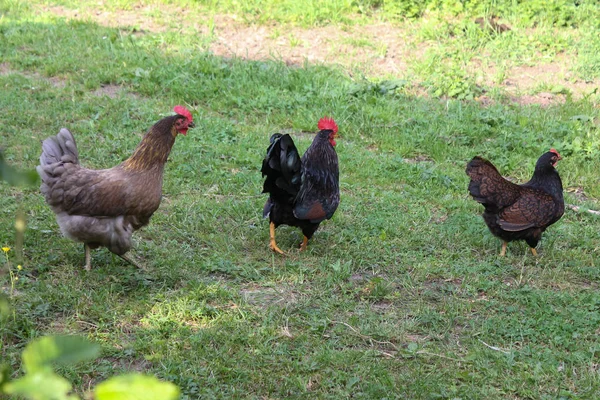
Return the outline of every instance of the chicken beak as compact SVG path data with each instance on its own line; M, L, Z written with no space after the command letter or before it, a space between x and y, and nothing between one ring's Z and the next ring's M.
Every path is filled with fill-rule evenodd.
M191 122L188 124L188 128L194 128L195 126L194 122Z

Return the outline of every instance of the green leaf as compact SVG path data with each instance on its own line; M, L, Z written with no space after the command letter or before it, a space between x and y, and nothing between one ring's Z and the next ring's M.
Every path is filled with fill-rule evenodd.
M174 400L178 398L179 394L179 388L170 382L163 382L154 377L137 374L128 374L111 378L97 385L94 391L96 400Z
M31 373L29 373L18 379L8 383L4 387L5 393L24 397L31 400L75 400L79 399L76 395L68 395L71 390L71 383L62 377L56 374L51 369L47 368Z
M38 181L38 176L36 171L26 171L22 172L15 169L8 165L5 161L2 153L0 150L0 180L3 180L14 186L21 185L35 185Z
M22 354L23 367L27 373L33 373L42 369L48 366L52 363L61 364L72 364L81 361L95 359L99 353L99 346L91 343L83 338L75 336L46 336L32 342L27 345Z

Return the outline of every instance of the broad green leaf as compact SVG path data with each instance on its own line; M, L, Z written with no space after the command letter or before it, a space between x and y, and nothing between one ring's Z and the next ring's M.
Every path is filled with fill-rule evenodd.
M111 378L97 385L94 391L96 400L174 400L178 398L179 394L179 388L170 382L163 382L154 377L138 374L128 374Z
M0 150L0 180L6 181L9 184L14 186L21 185L35 185L38 181L38 176L36 171L19 171L13 168L6 163L3 156L2 152Z
M86 360L94 359L98 356L99 350L99 346L77 336L45 336L34 341L28 344L22 354L23 367L27 373L32 373L42 369L51 363L62 364L71 364Z
M10 395L15 395L24 397L31 400L75 400L80 399L75 395L70 395L71 387L71 383L62 377L56 374L49 368L26 374L21 378L7 383L4 387L4 392Z

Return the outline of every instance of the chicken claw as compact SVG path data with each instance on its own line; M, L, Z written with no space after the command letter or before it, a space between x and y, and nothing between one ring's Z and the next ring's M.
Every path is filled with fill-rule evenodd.
M274 251L282 255L286 254L277 246L275 239L275 225L272 221L270 224L270 248Z

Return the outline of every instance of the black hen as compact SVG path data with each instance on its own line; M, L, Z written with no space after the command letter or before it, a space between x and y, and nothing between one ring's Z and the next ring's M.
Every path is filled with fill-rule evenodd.
M533 176L528 183L520 185L515 184L503 178L493 164L479 156L475 157L467 164L466 173L471 179L468 189L470 193L476 201L484 205L483 219L492 233L503 240L501 256L505 256L507 243L514 240L525 240L530 247L533 254L537 255L535 248L546 228L559 220L564 212L563 190L561 180L554 166L562 158L554 148L538 159Z
M263 216L270 218L270 248L283 255L275 240L275 229L280 225L296 226L302 230L304 237L299 250L305 250L308 242L318 228L321 222L332 217L339 204L340 199L338 158L334 147L338 128L333 119L322 118L317 125L320 130L301 159L290 135L277 133L271 136L269 146L261 169L262 175L266 177L262 193L269 193L269 197L264 207Z

